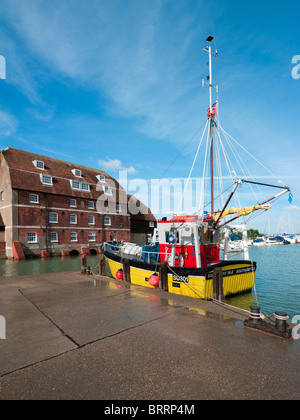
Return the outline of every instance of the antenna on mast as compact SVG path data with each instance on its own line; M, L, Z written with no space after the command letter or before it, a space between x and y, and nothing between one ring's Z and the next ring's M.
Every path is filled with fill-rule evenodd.
M205 49L202 50L209 53L209 64L208 62L209 68L209 76L207 77L208 83L204 81L204 77L202 80L202 87L204 87L205 83L208 87L209 85L210 95L210 114L212 117L212 88L216 89L217 93L218 91L218 86L214 86L213 84L212 77L212 55L216 57L218 56L218 52L212 53L211 46L211 42L212 42L214 38L213 36L210 36L205 40L209 43Z

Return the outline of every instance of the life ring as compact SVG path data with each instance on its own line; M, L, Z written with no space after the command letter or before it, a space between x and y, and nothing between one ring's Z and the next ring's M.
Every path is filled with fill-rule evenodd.
M184 267L184 259L183 255L176 251L175 256L175 266ZM167 252L165 261L170 265L171 261L172 255L171 253L168 253ZM178 262L180 263L176 265L176 262Z

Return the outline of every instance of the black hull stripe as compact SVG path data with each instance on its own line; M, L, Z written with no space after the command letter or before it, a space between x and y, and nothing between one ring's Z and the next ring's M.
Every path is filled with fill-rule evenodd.
M223 275L226 276L241 274L247 272L252 272L252 266L255 273L256 269L256 262L248 260L232 260L230 261L223 261L219 263L213 264L206 268L194 268L172 267L172 272L168 267L168 272L171 274L175 273L180 276L207 276L207 280L208 279L212 278L212 273L215 268L224 268L228 266L237 265L248 265L251 267L239 268L235 269L223 270ZM147 270L155 272L159 268L160 264L158 263L157 265L143 262L135 260L130 260L130 266L136 268ZM104 255L108 258L116 262L121 263L121 257L110 252L104 251Z

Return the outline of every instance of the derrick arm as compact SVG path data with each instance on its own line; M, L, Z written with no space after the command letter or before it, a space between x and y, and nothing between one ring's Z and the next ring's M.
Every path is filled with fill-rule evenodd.
M292 193L288 186L281 186L269 184L261 183L253 181L243 180L238 180L237 184L234 190L230 195L224 207L221 212L216 215L213 227L214 229L223 227L228 224L242 216L244 216L258 210L266 210L270 209L270 205L267 204L273 200L288 192ZM233 209L225 210L228 205L238 186L242 182L266 186L282 189L283 191L260 203L252 207L237 209ZM234 214L236 212L237 216L217 227L217 224L220 219L227 216L229 214Z

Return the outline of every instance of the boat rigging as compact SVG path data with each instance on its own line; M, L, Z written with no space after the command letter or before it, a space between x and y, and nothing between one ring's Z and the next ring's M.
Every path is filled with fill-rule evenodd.
M178 209L171 220L160 220L154 232L152 244L147 246L112 241L103 244L103 250L113 276L119 279L121 275L120 270L126 270L126 276L133 283L149 287L158 287L159 283L157 272L159 266L163 264L167 265L167 290L173 293L204 299L212 298L212 280L215 269L220 269L224 278L224 292L225 296L248 292L253 288L257 264L249 259L247 240L246 216L270 210L271 203L286 193L291 193L290 188L277 179L280 185L256 181L245 164L236 146L240 148L273 178L277 178L273 174L222 128L219 120L218 103L219 88L213 84L212 57L218 57L217 51L213 53L211 44L214 38L210 35L206 40L208 44L204 50L209 56L209 74L206 81L202 80L202 86L209 86L209 107L207 111L207 119ZM181 215L179 211L199 154L203 161L203 170L199 209L194 215ZM244 217L243 231L244 249L244 259L228 261L226 252L227 246L226 241L229 237L230 223L241 217ZM237 193L243 186L248 186L253 194L255 203L244 193L246 203L242 206ZM274 188L282 190L276 194L261 195L263 188ZM220 246L224 229L225 227L225 240L222 260L220 254ZM232 161L237 163L241 176L236 174ZM226 180L230 183L229 187L223 188ZM200 154L200 148L204 144L204 153ZM214 90L218 98L213 102ZM228 190L232 191L226 199L225 195ZM216 191L219 180L219 195ZM226 151L225 144L229 147L229 152ZM238 205L233 206L234 199ZM208 182L210 188L207 194ZM205 210L209 205L210 211Z

